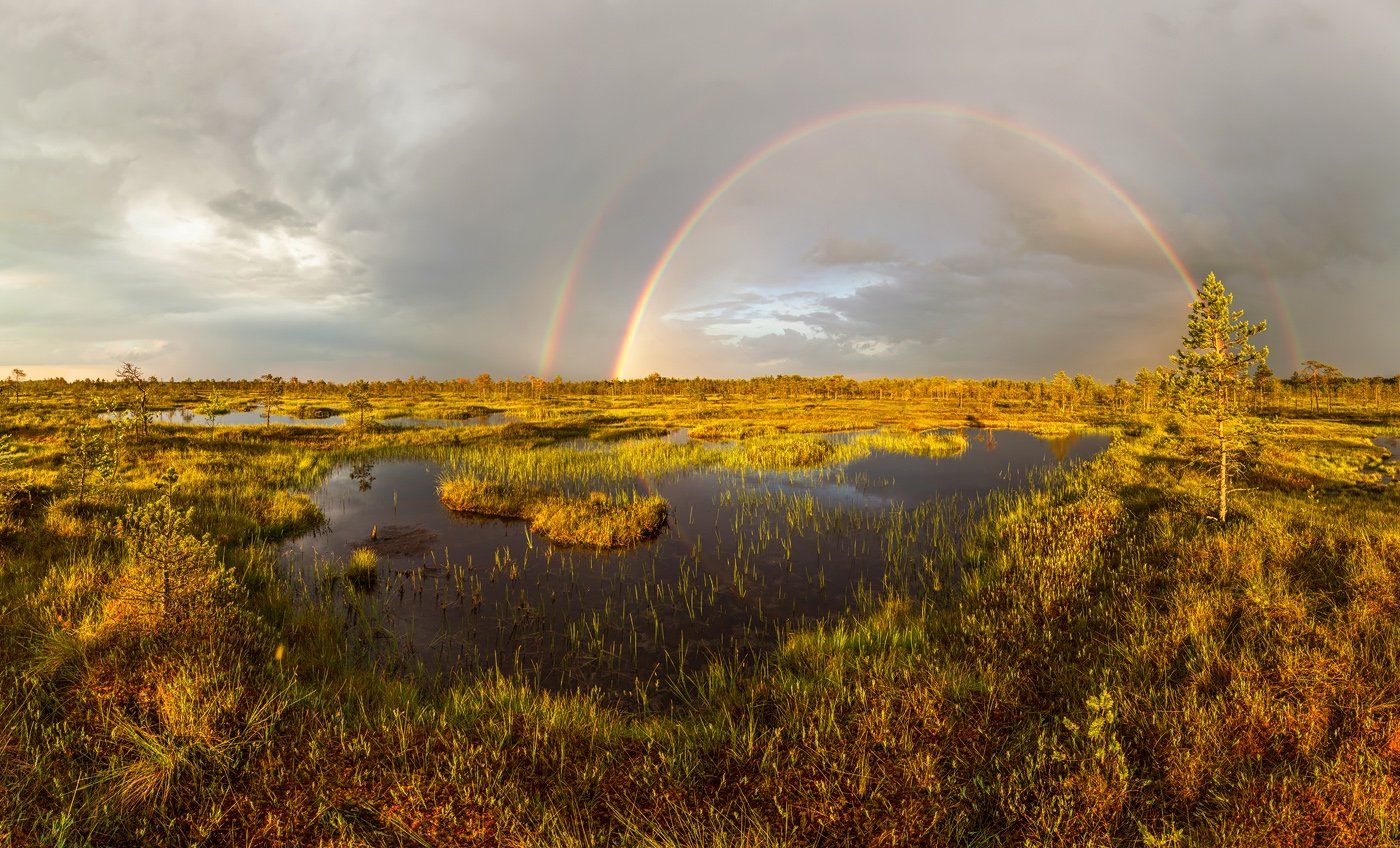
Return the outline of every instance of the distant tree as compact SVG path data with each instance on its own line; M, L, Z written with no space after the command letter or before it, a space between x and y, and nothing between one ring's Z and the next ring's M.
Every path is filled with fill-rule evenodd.
M1253 377L1253 385L1256 397L1256 405L1262 409L1265 404L1265 399L1273 394L1277 388L1277 380L1274 373L1265 362L1260 362L1255 369Z
M358 426L364 428L364 413L372 408L372 403L370 397L370 386L366 380L357 380L347 388L347 401L351 411L358 414Z
M1072 382L1073 387L1072 404L1079 401L1093 403L1097 393L1097 385L1093 378L1087 375L1081 374L1075 376Z
M258 381L258 392L262 402L265 422L269 426L274 407L283 394L284 386L282 377L268 373L261 376Z
M1144 412L1150 414L1163 388L1163 381L1160 374L1154 370L1142 367L1135 376L1134 383L1138 400Z
M1111 388L1112 400L1112 406L1116 412L1125 405L1130 392L1130 385L1123 379L1119 377L1114 380Z
M13 368L8 380L12 383L14 399L17 403L20 398L21 384L27 376L26 372L19 368Z
M1302 369L1294 375L1297 380L1307 385L1309 389L1313 410L1317 411L1319 407L1319 397L1329 390L1332 384L1340 380L1343 375L1340 369L1332 365L1316 360L1307 360L1302 363Z
M1073 383L1065 371L1060 370L1052 377L1050 386L1051 396L1062 413L1067 411L1072 404L1073 392Z
M1233 297L1212 272L1203 283L1192 305L1181 347L1171 360L1178 368L1180 395L1184 411L1207 419L1211 424L1211 436L1218 458L1218 520L1224 522L1227 517L1227 494L1231 490L1229 480L1232 461L1244 446L1247 430L1242 410L1241 396L1249 387L1250 369L1267 360L1268 347L1255 348L1249 340L1266 329L1266 322L1251 324L1245 318L1244 310L1232 310Z
M140 367L126 361L116 373L118 380L133 389L136 394L136 405L135 416L140 429L143 436L148 434L148 430L150 418L149 407L149 388L155 378L147 378Z
M481 373L475 379L475 383L480 393L482 398L486 398L493 383L493 379L489 373Z

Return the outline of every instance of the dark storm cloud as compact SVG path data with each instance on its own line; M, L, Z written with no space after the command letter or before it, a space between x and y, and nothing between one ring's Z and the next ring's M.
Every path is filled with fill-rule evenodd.
M1388 3L1189 2L1147 14L1129 4L791 3L64 3L0 1L0 361L31 369L106 373L113 358L140 356L157 373L437 374L533 372L570 256L584 257L555 370L578 376L606 373L642 282L676 227L719 179L766 141L810 118L868 101L930 98L993 111L1061 139L1139 201L1195 273L1222 272L1250 311L1271 319L1275 357L1287 347L1280 299L1294 315L1303 354L1334 360L1348 371L1400 371L1393 321L1400 233L1400 11ZM1060 367L1110 376L1160 361L1173 348L1184 308L1183 290L1159 249L1107 190L1040 144L968 121L892 116L826 129L768 159L718 202L677 253L652 303L630 369L737 374L768 371L1038 375ZM591 251L574 251L603 209Z

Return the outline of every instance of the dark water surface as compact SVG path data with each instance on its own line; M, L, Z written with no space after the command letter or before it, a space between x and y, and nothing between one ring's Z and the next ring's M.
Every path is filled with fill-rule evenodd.
M442 507L435 490L444 466L420 459L385 460L340 467L313 496L329 520L323 530L288 543L283 555L311 591L342 597L381 629L384 656L415 659L436 671L499 669L524 673L551 687L595 686L622 692L648 688L664 694L661 680L678 668L693 669L707 658L770 648L782 627L828 618L886 590L933 592L956 577L955 536L958 525L978 499L1023 486L1038 472L1094 456L1108 445L1108 436L1084 434L1046 441L1024 432L968 430L970 448L960 456L937 459L876 451L840 466L799 473L745 472L707 468L636 481L638 491L661 494L671 503L670 523L657 539L620 552L555 546L519 521L464 517ZM371 592L352 592L330 579L355 547L370 547L379 554L378 584Z

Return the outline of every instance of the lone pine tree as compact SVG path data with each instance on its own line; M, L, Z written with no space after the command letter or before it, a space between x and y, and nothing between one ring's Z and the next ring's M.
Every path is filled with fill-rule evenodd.
M1205 418L1210 424L1211 436L1218 459L1218 520L1225 522L1227 515L1227 495L1231 491L1229 478L1233 459L1244 447L1249 429L1244 400L1252 384L1250 368L1266 364L1268 347L1254 347L1249 340L1266 329L1266 322L1251 324L1246 320L1244 311L1232 309L1233 297L1215 274L1211 272L1202 284L1192 305L1181 347L1171 359L1178 369L1180 394L1185 411Z

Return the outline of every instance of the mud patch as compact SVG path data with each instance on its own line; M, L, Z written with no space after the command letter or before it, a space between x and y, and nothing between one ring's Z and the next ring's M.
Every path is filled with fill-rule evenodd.
M380 556L387 558L410 557L420 557L430 552L439 540L439 536L421 525L386 525L376 528L369 536L358 542L353 546L371 549Z

